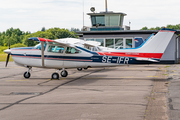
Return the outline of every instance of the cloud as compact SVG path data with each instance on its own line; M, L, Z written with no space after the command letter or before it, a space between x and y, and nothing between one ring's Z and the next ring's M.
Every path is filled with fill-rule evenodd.
M54 27L66 28L70 29L72 27L81 29L83 25L83 10L84 12L84 18L86 26L91 26L90 17L85 13L90 13L90 9L92 6L96 8L96 12L105 11L105 5L104 0L84 0L84 8L83 5L83 0L32 0L28 1L24 0L6 0L0 2L0 32L4 31L11 27L18 28L24 31L28 31L35 32L39 30L43 27L47 28L46 29ZM129 24L129 21L131 21L131 29L140 29L145 26L149 27L164 26L168 24L179 24L179 19L176 11L180 11L179 5L180 1L176 0L171 1L169 0L153 0L149 1L145 0L128 0L124 1L116 0L108 0L108 11L121 12L128 14L125 17L124 24L127 25Z

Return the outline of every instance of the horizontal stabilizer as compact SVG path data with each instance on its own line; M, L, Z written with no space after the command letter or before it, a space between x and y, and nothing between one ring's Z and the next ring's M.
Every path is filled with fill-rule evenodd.
M145 61L154 62L158 62L160 61L148 58L136 58L137 61Z

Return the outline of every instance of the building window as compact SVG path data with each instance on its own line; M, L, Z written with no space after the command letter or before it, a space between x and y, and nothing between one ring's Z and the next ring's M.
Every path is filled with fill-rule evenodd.
M114 48L114 39L105 39L106 42L105 45L106 43L105 47Z
M87 41L94 41L94 39L93 38L89 39L89 38L85 40Z
M101 46L104 46L104 39L103 38L99 38L94 40L96 40L96 41L101 43L100 47Z
M124 48L123 45L123 38L115 38L115 49L123 49Z
M112 48L119 49L130 48L134 48L135 46L135 44L133 38L128 38L124 37L126 38L88 38L84 40L89 41L96 41L101 43L101 45L100 46Z
M126 39L126 48L132 48L133 46L133 44L132 39Z

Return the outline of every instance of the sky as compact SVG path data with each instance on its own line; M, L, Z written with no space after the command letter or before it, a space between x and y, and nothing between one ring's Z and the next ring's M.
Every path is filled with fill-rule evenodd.
M40 30L44 27L47 29L56 27L69 29L73 28L77 28L81 29L83 25L83 11L84 13L84 26L91 26L90 18L86 13L91 13L90 8L95 7L97 13L105 11L105 0L0 0L0 32L6 31L8 29L12 27L14 28L18 28L22 31L36 32ZM180 15L178 14L180 10L180 0L107 0L108 4L108 11L118 12L122 12L127 14L124 19L124 25L129 25L129 21L130 23L131 30L138 30L146 26L149 28L159 26L159 27L168 25L169 24L175 25L180 23Z

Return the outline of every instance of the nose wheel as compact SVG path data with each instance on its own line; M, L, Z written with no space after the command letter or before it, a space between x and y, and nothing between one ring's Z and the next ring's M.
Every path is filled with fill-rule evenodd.
M30 69L31 71L32 67L28 67L28 71L24 73L24 78L28 79L29 77L30 79L31 74L30 73Z
M24 78L26 78L26 79L30 78L31 75L30 72L25 72L24 74Z

